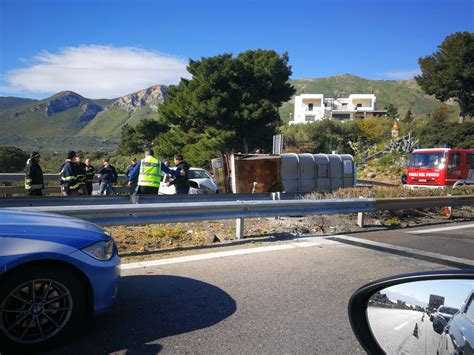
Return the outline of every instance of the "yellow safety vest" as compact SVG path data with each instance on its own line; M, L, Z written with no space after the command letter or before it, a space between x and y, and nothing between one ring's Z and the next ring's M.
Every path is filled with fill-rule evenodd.
M149 156L140 161L140 171L138 181L138 185L141 186L160 187L160 182L162 174L161 166L161 162L157 159L151 156Z

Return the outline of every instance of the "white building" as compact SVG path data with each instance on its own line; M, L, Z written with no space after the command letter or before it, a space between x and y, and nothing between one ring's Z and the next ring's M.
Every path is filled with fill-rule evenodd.
M295 97L294 118L289 124L295 124L312 122L326 118L331 119L342 120L358 118L368 118L377 115L385 115L387 110L376 110L376 96L373 94L352 94L347 98L324 98L323 94L303 94Z

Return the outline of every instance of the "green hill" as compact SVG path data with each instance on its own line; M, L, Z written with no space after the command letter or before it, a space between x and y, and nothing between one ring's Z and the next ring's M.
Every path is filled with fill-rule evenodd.
M36 101L37 100L27 98L11 97L0 97L0 110L4 110L11 109L21 106L28 103Z
M430 114L433 110L442 104L434 98L424 94L414 80L405 80L401 81L387 80L370 80L349 74L344 74L325 78L291 80L290 81L297 91L296 96L305 93L324 94L325 97L346 97L352 93L357 93L364 94L373 93L377 99L376 104L378 109L383 109L391 104L397 107L401 118L405 115L409 108L415 116L426 114ZM294 100L291 100L281 106L280 113L281 117L284 122L288 122L290 115L293 117L294 105Z
M122 127L126 124L134 126L141 120L145 118L152 119L158 119L158 113L153 111L148 107L145 106L133 112L129 112L125 110L117 108L112 108L99 113L95 119L93 120L78 133L78 136L93 137L107 137L114 140L119 140Z
M85 98L71 91L61 92L43 100L26 100L22 105L14 105L6 109L0 109L0 126L3 128L0 131L0 145L11 145L12 137L16 137L13 145L20 147L30 148L40 142L47 147L51 144L52 149L60 148L68 145L68 141L78 132L108 104L112 101L107 99L93 100ZM89 139L88 144L83 144L87 147L91 143ZM12 100L18 103L24 100Z
M165 100L167 87L156 85L116 99L104 99L92 100L70 91L61 92L42 100L38 100L10 97L0 97L0 145L12 145L22 148L33 148L40 145L51 150L58 150L73 146L77 149L108 147L116 145L120 138L121 128L126 124L133 126L145 118L158 119L157 107ZM324 78L291 80L298 93L321 93L328 97L345 97L352 93L374 93L377 98L377 108L382 109L392 103L398 109L402 118L410 107L415 116L429 113L442 104L432 97L425 95L414 80L398 81L370 80L348 74ZM288 122L294 107L294 100L292 99L281 106L280 115L284 122Z

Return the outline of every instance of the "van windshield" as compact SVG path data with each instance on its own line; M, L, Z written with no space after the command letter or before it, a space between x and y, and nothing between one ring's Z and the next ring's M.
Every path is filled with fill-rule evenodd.
M410 167L421 168L432 168L443 169L445 165L445 160L446 160L444 152L432 152L428 153L416 153L412 155L410 162Z

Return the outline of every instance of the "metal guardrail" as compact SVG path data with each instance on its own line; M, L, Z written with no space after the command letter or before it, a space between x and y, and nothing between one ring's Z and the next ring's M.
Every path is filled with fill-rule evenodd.
M124 205L136 203L144 204L165 203L206 202L241 201L268 201L274 199L270 193L262 194L209 194L181 195L140 195L135 198L130 198L130 196L63 196L21 197L0 198L0 208L17 207L59 206L84 205ZM302 196L295 194L280 194L279 200L290 200L301 199Z
M431 208L437 207L474 205L474 195L467 196L427 197L388 199L369 199L365 198L337 200L317 200L233 201L205 202L161 203L137 204L129 205L125 204L105 205L61 206L16 207L12 209L24 211L55 213L79 218L105 226L112 225L133 225L159 223L200 221L201 220L234 219L279 216L301 216L305 215L368 212L379 210L412 209Z
M17 185L21 182L20 186L4 186L0 186L0 195L5 195L9 196L14 195L25 195L25 189L23 184L25 179L24 174L18 173L0 173L0 185L2 184L14 182ZM57 194L58 196L60 192L59 179L59 174L44 174L43 177L45 183L52 182L58 183L56 186L46 186L43 190L43 195L52 195ZM116 191L121 194L127 194L129 190L127 186L115 186ZM127 180L124 174L118 174L118 182L126 182Z
M196 221L207 220L246 218L278 216L296 216L326 213L345 213L361 211L374 211L373 204L374 200L368 199L351 199L342 201L338 200L304 200L282 201L234 201L212 202L191 202L178 204L170 203L123 205L67 206L67 209L63 206L21 207L13 209L23 211L46 212L55 213L79 218L102 225L126 225Z

